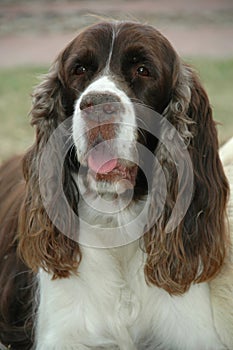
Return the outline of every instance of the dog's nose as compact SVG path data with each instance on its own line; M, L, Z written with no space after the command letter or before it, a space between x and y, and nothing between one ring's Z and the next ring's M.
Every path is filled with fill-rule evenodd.
M90 93L82 97L80 104L80 110L81 110L86 113L84 114L91 119L95 119L100 116L104 119L108 118L110 115L118 113L120 109L120 98L117 96L113 94L103 93Z

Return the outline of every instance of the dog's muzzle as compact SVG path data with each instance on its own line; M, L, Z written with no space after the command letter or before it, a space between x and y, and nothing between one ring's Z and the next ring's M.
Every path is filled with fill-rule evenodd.
M79 123L85 131L85 141L83 137L82 142L77 142L77 151L81 165L87 168L87 178L93 183L105 183L109 185L113 185L111 191L113 191L117 183L121 183L121 188L120 193L135 186L138 166L137 159L137 153L135 143L135 126L126 121L132 117L133 109L128 98L127 103L119 96L113 92L90 91L82 95L78 104L78 110L76 113Z

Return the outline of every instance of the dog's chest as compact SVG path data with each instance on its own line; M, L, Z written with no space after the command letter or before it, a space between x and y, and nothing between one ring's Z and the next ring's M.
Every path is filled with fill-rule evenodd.
M89 286L90 294L95 295L96 303L91 302L97 317L96 323L100 326L96 333L95 339L102 338L107 332L112 340L121 349L133 350L168 349L187 349L191 350L199 348L206 349L224 349L220 343L213 323L208 284L194 285L184 296L171 296L163 290L146 284L144 273L145 256L138 246L138 241L134 244L113 250L109 256L106 250L105 262L103 251L90 251L90 260L96 260L95 265L97 270L93 269L87 278ZM192 328L192 333L187 336ZM96 284L92 283L96 278ZM102 254L102 262L100 254Z
M40 325L46 331L51 328L50 338L54 335L60 343L65 339L70 339L75 345L79 341L89 347L124 350L195 350L199 349L208 350L220 350L225 349L220 343L213 324L208 285L204 284L192 286L189 292L182 296L173 297L161 289L146 284L144 274L145 256L138 246L138 241L130 245L120 248L111 250L87 248L83 248L83 259L80 266L79 275L58 281L48 281L46 274L42 274L41 285L42 298L40 308Z
M143 330L138 328L137 324L143 309L143 299L146 295L142 296L143 290L142 285L145 284L143 272L144 260L142 252L138 248L138 242L127 246L115 249L103 251L99 250L96 251L85 249L85 253L88 261L93 261L93 265L88 264L83 266L80 272L80 278L85 273L85 279L90 292L89 296L89 300L87 300L97 318L94 324L99 324L95 329L96 335L94 335L94 339L101 339L107 333L111 340L109 346L112 342L118 345L120 349L136 349L134 345L136 341L136 338L140 338ZM97 302L92 303L91 298L94 298ZM89 271L88 276L86 274L86 267ZM147 329L148 325L144 324Z
M96 250L86 248L84 254L87 258L86 260L87 264L84 263L80 270L80 278L84 277L85 281L89 284L92 294L99 298L104 305L106 300L106 307L111 307L112 312L109 312L119 321L129 325L135 321L135 319L138 315L140 307L140 287L144 278L143 274L144 258L142 253L138 248L138 242L133 243L133 244L114 249Z

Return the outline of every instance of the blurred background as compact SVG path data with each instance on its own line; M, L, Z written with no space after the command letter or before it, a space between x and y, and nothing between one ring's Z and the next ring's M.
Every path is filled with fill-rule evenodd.
M137 0L97 0L93 1L85 0L43 0L39 1L27 0L0 0L0 145L0 162L13 154L22 152L33 142L33 131L30 126L28 113L31 107L31 99L30 94L37 83L41 74L46 73L51 63L59 52L78 32L82 28L98 20L97 16L122 20L137 20L154 25L166 36L180 55L185 60L196 68L207 91L214 111L214 118L218 124L220 144L233 135L233 4L233 0Z

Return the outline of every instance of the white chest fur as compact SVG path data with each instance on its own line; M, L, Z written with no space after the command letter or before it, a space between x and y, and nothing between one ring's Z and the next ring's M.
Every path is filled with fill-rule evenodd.
M143 273L144 257L143 253L138 247L138 241L127 246L115 249L103 249L83 248L83 257L79 275L64 279L51 281L51 276L41 270L39 275L40 283L40 302L38 314L37 335L37 350L64 350L98 348L129 350L159 349L164 350L224 350L214 328L211 309L208 284L193 285L189 291L183 296L171 296L163 290L146 284Z

